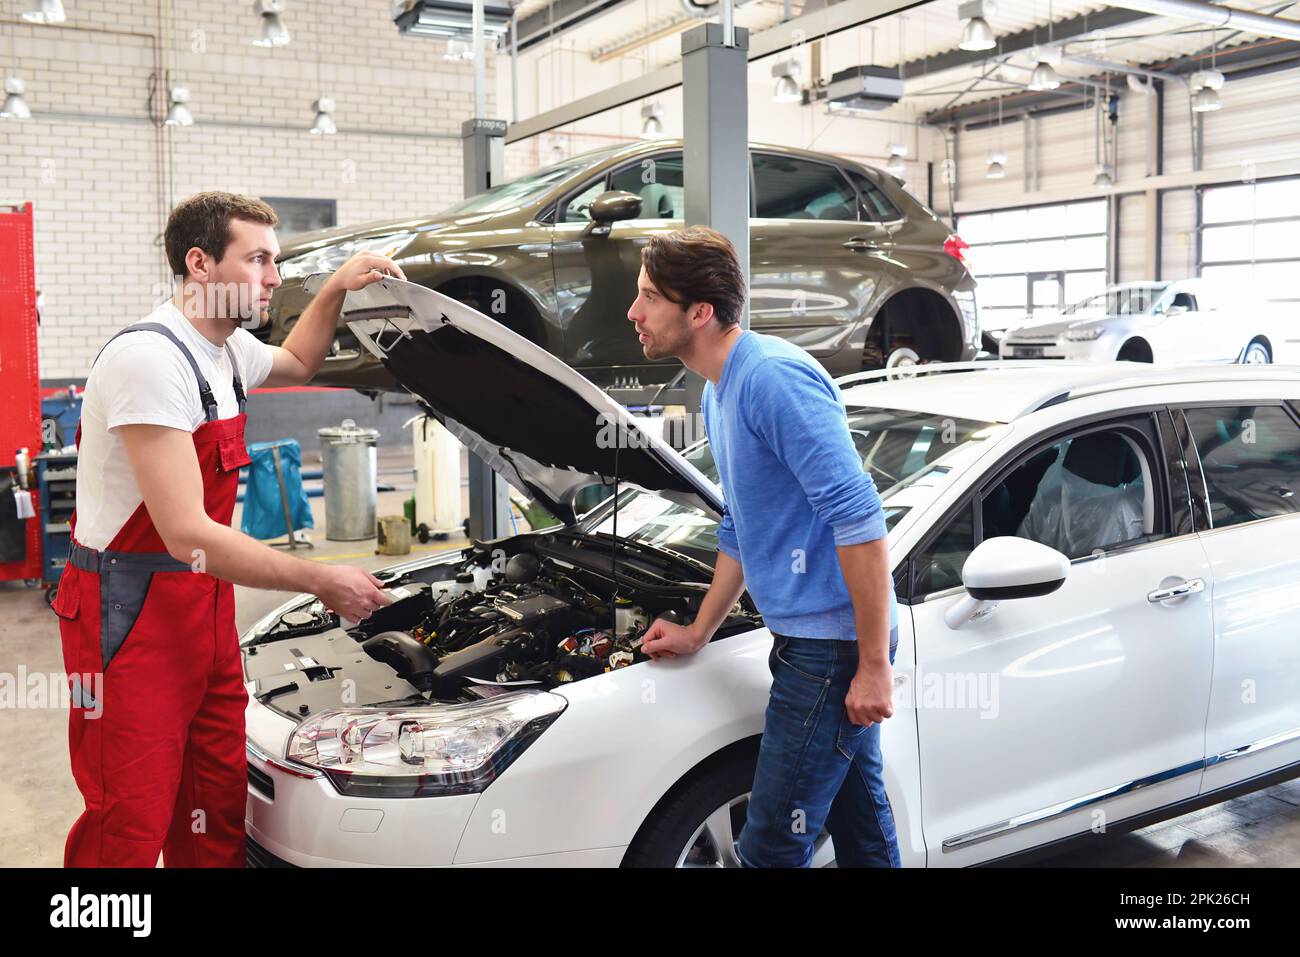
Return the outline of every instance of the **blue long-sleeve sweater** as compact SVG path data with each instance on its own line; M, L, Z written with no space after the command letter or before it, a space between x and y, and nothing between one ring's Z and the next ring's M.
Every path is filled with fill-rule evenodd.
M856 640L854 612L835 548L883 538L886 532L880 496L851 439L841 394L825 370L802 349L780 338L746 331L732 347L718 384L705 383L702 404L708 438L724 492L725 512L718 533L719 548L742 563L749 592L771 631L794 637ZM897 626L897 606L890 588L890 627Z

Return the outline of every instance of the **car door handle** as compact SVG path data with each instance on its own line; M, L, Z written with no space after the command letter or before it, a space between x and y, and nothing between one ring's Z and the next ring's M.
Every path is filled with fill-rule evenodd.
M877 246L875 241L865 237L853 237L841 244L845 248L857 252L866 252L874 250Z
M1196 578L1171 587L1157 589L1148 593L1147 600L1151 603L1160 603L1171 599L1183 597L1203 591L1205 586L1203 579Z

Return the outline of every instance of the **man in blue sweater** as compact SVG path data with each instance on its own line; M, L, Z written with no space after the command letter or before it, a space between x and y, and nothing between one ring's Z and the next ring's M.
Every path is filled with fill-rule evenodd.
M838 866L900 866L895 827L882 776L879 723L892 716L892 671L897 625L881 501L850 436L842 397L824 369L804 351L780 338L741 330L747 285L731 242L712 229L696 227L653 237L643 250L637 297L628 313L647 359L674 356L706 379L702 412L725 498L713 582L690 626L657 619L646 633L642 649L653 658L690 654L704 647L747 587L774 638L769 664L773 679L752 793L736 852L745 866L807 866L823 826L832 833Z

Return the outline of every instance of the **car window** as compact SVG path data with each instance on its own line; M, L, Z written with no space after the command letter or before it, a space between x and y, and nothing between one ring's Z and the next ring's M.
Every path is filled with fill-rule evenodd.
M882 190L862 174L848 169L847 174L859 193L859 219L865 222L888 222L902 219L902 214Z
M610 189L627 191L641 196L642 202L641 212L638 219L685 219L683 164L681 153L644 159L634 165L617 171L611 178Z
M1189 311L1196 311L1197 307L1196 299L1190 293L1184 292L1178 292L1173 298L1170 304L1170 308L1177 307L1181 307Z
M992 423L911 411L849 406L847 412L850 433L863 461L863 469L871 474L882 501L886 530L892 530L910 510L927 506L982 452L986 442L999 436L1006 427ZM663 495L637 490L619 494L618 533L635 541L672 548L711 562L717 547L716 522L704 512ZM718 472L707 440L684 451L683 456L709 480L719 484ZM581 518L583 530L613 533L612 499L608 498Z
M590 208L595 199L607 190L606 179L602 177L565 201L558 221L570 223L587 223L591 221Z
M1149 450L1127 428L1111 427L1065 438L1037 451L983 496L983 537L1018 536L1052 547L1072 559L1154 536L1157 532L1156 488Z
M838 168L830 165L771 154L755 153L753 159L758 218L776 219L856 221L859 216L857 195Z
M972 504L968 502L947 523L946 527L924 548L917 553L913 561L914 577L913 595L919 597L962 585L961 571L966 559L974 547L974 512Z
M1300 428L1280 406L1248 406L1228 408L1190 408L1183 411L1199 454L1206 483L1213 527L1223 527L1300 511Z

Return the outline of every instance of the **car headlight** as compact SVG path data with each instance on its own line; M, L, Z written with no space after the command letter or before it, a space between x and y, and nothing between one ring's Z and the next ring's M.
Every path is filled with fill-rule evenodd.
M1100 326L1093 326L1067 330L1065 334L1065 338L1070 341L1077 342L1092 341L1098 339L1104 332L1104 327Z
M324 711L304 721L289 737L286 759L323 771L341 794L378 797L420 797L481 792L568 706L565 698L545 691L511 692L478 702L434 705L407 709L358 708Z
M413 231L380 237L342 242L283 260L277 265L282 279L297 278L320 273L331 273L358 252L369 252L391 257L408 244L416 235Z

